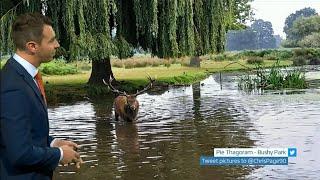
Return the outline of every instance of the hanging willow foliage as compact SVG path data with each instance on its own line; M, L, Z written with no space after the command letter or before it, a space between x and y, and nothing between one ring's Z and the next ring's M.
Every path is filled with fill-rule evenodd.
M140 0L134 0L134 14L130 14L136 16L136 22L137 44L142 46L145 49L151 49L152 53L160 57L173 57L189 55L201 55L203 54L219 52L224 50L225 35L230 23L234 22L234 0L169 0L151 1L151 3ZM152 10L150 11L145 11L145 9Z
M115 14L117 10L115 2L112 0L93 0L89 1L83 0L50 0L48 3L49 14L56 18L54 22L56 30L61 33L58 33L59 37L63 42L63 47L69 51L70 59L76 59L80 57L87 56L93 60L99 60L109 58L114 50L113 44L110 33L109 19L111 15ZM60 22L63 22L62 26Z
M4 4L0 6L1 7L0 11L2 15L0 21L0 57L4 54L12 54L14 50L14 47L13 42L11 36L12 25L14 20L16 17L18 15L25 12L32 12L39 11L42 7L41 0L20 0L22 1L15 2L9 1L3 2ZM11 9L6 9L9 7Z
M56 33L60 40L60 44L68 51L71 59L75 59L81 57L86 56L93 60L97 60L109 58L112 53L124 59L128 56L133 47L140 47L160 57L176 57L190 55L200 55L224 51L225 33L235 21L235 12L237 9L235 0L150 0L146 1L142 0L89 0L24 0L22 4L8 11L5 16L1 17L1 22L0 26L1 32L1 52L7 53L12 51L12 44L10 34L10 28L13 20L17 14L29 11L42 11L52 18ZM112 31L116 32L115 38L111 39Z
M0 24L0 53L1 51L0 56L1 58L2 54L10 54L13 50L14 49L12 40L11 36L11 32L10 34L12 28L11 26L13 22L15 15L15 10L9 10L6 15L1 17Z

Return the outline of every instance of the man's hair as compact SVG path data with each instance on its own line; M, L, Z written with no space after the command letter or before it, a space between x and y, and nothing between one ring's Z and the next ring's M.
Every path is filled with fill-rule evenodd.
M43 37L43 29L44 25L48 25L52 26L52 24L51 20L47 17L39 13L26 13L18 16L13 24L12 29L12 34L13 42L15 45L17 49L25 50L25 46L27 42L31 41L35 41L35 42L40 44Z

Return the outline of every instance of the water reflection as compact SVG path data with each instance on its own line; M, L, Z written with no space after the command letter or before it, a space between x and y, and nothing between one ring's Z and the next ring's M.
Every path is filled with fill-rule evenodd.
M252 179L269 177L274 178L280 177L288 179L291 175L305 179L304 177L315 177L320 173L318 169L320 160L316 155L316 149L320 147L317 140L320 136L319 132L319 115L320 96L315 96L319 89L304 90L300 93L285 93L267 92L255 94L247 94L237 90L236 75L232 74L224 74L220 85L219 76L212 76L203 81L187 87L171 88L160 94L143 94L137 97L140 103L140 113L136 122L115 122L112 105L112 97L103 97L82 102L49 108L51 132L56 137L73 139L81 145L81 155L86 163L78 171L72 167L59 167L54 175L54 179L234 179L238 178ZM296 147L301 150L297 154L305 154L290 163L294 165L283 167L199 167L199 159L200 155L211 155L214 147L257 147Z

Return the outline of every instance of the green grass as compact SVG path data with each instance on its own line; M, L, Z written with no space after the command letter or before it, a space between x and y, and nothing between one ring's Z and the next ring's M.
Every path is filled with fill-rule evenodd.
M147 75L150 75L151 77L156 79L156 84L160 86L175 85L185 85L194 83L203 79L212 73L223 71L241 71L246 70L246 67L250 68L254 68L255 64L246 64L246 59L241 59L237 61L233 60L221 61L216 61L210 60L209 56L202 56L201 67L199 68L185 66L190 58L186 57L180 59L164 60L162 62L171 62L170 66L164 63L156 66L149 66L136 68L112 67L113 72L116 79L121 82L121 89L126 91L133 92L140 89L148 83ZM91 73L90 70L91 65L88 61L83 62L80 61L71 63L72 66L77 68L79 74L53 75L44 74L43 79L46 85L46 91L49 103L51 103L73 99L80 99L87 96L93 92L95 95L97 92L108 93L107 87L101 89L97 88L91 88L86 85L89 79ZM273 60L265 60L263 64L266 67L270 67L277 61ZM282 60L280 66L288 66L292 64L292 61L286 60ZM238 62L247 66L245 67L233 62ZM149 60L154 61L150 56Z
M122 81L140 81L140 84L147 83L147 76L149 75L154 78L158 81L166 83L178 85L189 84L196 81L196 80L203 79L207 74L222 71L226 71L245 70L245 68L238 64L234 64L228 65L235 61L224 61L220 62L212 61L202 61L200 68L186 67L179 64L174 64L169 67L160 66L158 67L151 67L135 68L129 69L112 67L116 79ZM83 71L82 73L78 74L65 75L61 76L57 75L44 76L43 79L51 85L74 84L85 84L88 80L90 76L91 71ZM264 67L271 67L276 61L264 61ZM287 66L293 63L290 61L281 61L281 66ZM245 66L252 68L255 68L255 65L249 65L249 64ZM240 63L244 64L246 63L243 59Z

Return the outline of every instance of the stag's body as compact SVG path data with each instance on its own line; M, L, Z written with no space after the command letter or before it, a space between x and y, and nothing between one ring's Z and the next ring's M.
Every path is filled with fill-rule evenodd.
M119 115L123 120L128 121L132 121L136 120L139 109L139 103L136 99L136 97L128 95L127 96L123 95L120 95L116 97L114 101L115 118L118 122L119 118Z
M110 78L108 83L103 80L104 83L109 86L110 90L116 94L117 94L117 96L114 101L115 119L118 120L120 115L123 120L128 121L132 121L137 119L138 112L139 108L139 103L137 99L136 98L138 95L143 93L152 88L154 80L149 76L148 80L149 78L150 83L143 89L134 94L129 95L124 91L120 91L113 87L111 83L113 79Z

